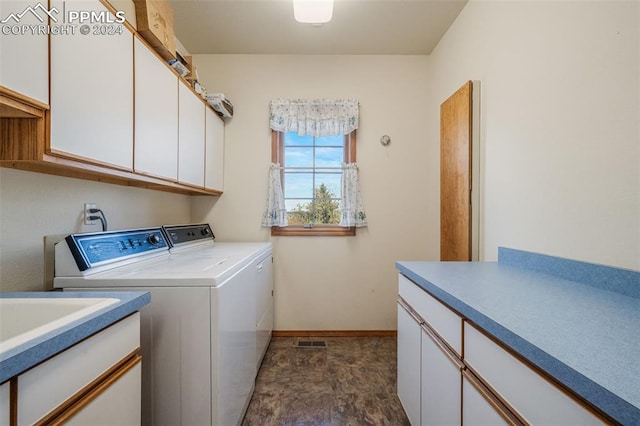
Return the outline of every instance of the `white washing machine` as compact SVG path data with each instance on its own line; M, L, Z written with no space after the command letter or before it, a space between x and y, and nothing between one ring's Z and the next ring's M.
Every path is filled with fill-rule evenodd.
M56 245L54 287L72 290L143 290L151 292L151 303L141 311L143 371L142 423L152 425L216 425L223 426L240 424L252 394L259 364L269 342L273 325L273 282L272 249L270 243L216 243L209 224L172 226L113 232L71 235Z

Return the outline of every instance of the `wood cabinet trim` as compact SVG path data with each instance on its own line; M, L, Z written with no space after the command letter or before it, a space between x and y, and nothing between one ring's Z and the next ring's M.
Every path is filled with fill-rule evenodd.
M58 159L62 159L72 161L81 165L86 165L86 167L90 167L92 165L105 169L111 169L126 172L133 172L132 168L123 167L121 166L92 159L62 151L57 150L48 148L45 152L49 156Z
M330 337L397 337L397 330L272 330L272 337L299 337L303 338L312 337L319 337L323 338Z
M40 118L44 117L44 111L49 110L49 105L14 91L4 86L0 86L0 117L7 118Z
M10 378L9 387L10 385L9 391L10 395L9 418L9 426L18 426L18 381L17 377Z

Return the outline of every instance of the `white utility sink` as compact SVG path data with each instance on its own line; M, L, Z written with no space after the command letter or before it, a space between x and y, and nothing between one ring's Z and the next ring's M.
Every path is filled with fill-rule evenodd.
M97 311L119 301L115 298L103 298L55 297L34 297L32 298L0 298L0 355L20 345Z

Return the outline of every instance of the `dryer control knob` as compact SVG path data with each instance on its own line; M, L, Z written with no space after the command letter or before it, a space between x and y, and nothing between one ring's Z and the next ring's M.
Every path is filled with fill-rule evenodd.
M160 240L159 236L155 234L150 234L147 239L150 244L155 245L159 243L160 241Z
M204 228L201 230L201 234L204 236L209 235L209 233L210 233L208 228Z

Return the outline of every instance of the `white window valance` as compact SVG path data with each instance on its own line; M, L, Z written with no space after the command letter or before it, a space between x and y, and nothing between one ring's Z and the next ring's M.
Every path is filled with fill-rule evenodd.
M271 102L270 109L270 126L272 130L279 131L284 133L293 131L302 136L309 135L319 137L325 136L346 135L358 128L358 101L354 99L316 99L312 100L300 99L276 99Z

